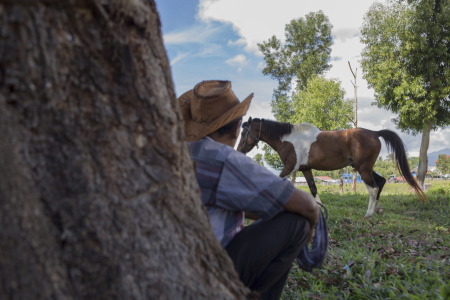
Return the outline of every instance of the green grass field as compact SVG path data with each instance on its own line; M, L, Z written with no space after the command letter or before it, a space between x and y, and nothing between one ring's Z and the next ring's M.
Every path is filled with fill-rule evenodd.
M368 194L364 185L359 183L356 193L350 192L351 187L347 186L343 195L338 193L338 186L318 186L320 198L327 207L330 215L328 225L331 240L327 258L322 268L310 274L293 266L281 299L450 299L450 181L433 181L431 189L426 192L429 203L420 203L416 196L410 193L410 185L398 183L387 184L380 197L380 206L384 209L384 213L368 219L364 218L368 203ZM307 186L300 189L308 191Z

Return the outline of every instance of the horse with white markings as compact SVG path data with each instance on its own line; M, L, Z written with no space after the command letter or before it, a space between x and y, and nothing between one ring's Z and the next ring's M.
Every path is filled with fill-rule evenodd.
M412 188L417 192L419 199L427 201L427 197L418 183L411 174L403 142L395 132L388 130L373 131L368 129L358 128L346 130L323 131L308 123L295 124L285 123L262 119L250 119L243 124L243 129L238 147L244 154L250 151L260 140L266 143L276 151L285 165L279 177L287 177L296 171L302 171L306 179L313 197L320 201L317 190L311 170L336 170L351 165L360 173L369 193L369 204L365 217L371 217L375 212L380 213L380 208L378 204L380 194L387 180L374 172L373 168L381 149L381 144L379 137L383 138L389 150L393 151L398 170Z

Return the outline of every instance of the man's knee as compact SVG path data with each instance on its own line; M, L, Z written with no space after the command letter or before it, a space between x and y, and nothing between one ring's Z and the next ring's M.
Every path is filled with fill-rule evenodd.
M289 234L292 238L293 241L299 241L303 240L309 236L310 230L310 225L309 221L305 218L295 213L286 212L282 212L279 217L289 225L287 227L290 233Z

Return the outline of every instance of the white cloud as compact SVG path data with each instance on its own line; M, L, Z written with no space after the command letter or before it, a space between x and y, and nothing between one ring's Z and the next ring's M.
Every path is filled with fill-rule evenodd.
M177 32L172 32L164 35L163 38L166 45L182 44L189 43L204 43L208 41L212 37L220 33L222 26L209 24L198 24Z
M314 1L298 0L278 0L275 6L273 1L249 0L200 0L198 18L206 22L214 20L232 24L237 34L246 40L245 50L260 55L257 44L275 35L280 39L284 40L284 31L285 25L293 19L304 17L307 13L322 10L329 18L331 23L334 27L333 32L337 39L345 40L359 33L359 27L361 26L363 15L374 1L348 0L343 0L339 1L331 0L318 0Z
M229 46L245 46L246 44L247 43L245 38L241 38L235 41L233 41L229 40L227 44Z
M257 66L258 71L259 70L263 70L265 66L265 63L261 61L260 61Z
M293 19L304 17L307 13L321 10L328 16L333 27L334 42L331 53L333 66L326 76L328 78L336 78L340 80L348 98L353 99L354 95L354 89L352 84L353 76L350 71L348 62L350 62L354 72L357 71L358 119L358 126L373 130L388 129L394 130L408 146L409 155L418 155L421 141L421 135L415 136L397 130L391 120L396 115L390 112L370 105L374 100L374 91L368 88L367 83L362 77L362 72L359 62L364 45L360 43L360 29L362 25L364 15L375 1L347 0L318 0L314 1L298 0L278 0L275 5L273 1L263 0L199 0L198 19L208 24L218 21L227 24L231 24L235 32L239 37L236 41L229 41L227 46L241 46L247 52L261 57L257 44L267 40L273 35L282 40L286 39L284 33L285 25ZM431 133L429 152L450 147L450 129L442 129ZM264 99L253 104L248 113L256 117L272 117L270 105L270 99L271 91L267 90L264 94ZM264 66L263 62L258 62L257 70L261 70ZM381 155L387 155L386 148L383 144ZM253 84L256 88L259 84Z
M175 57L175 58L170 61L171 65L175 65L178 61L188 56L191 53L181 53L179 54Z
M241 71L243 66L246 64L247 64L247 60L246 56L242 54L239 54L234 57L227 60L224 62L232 66L238 66L238 71Z

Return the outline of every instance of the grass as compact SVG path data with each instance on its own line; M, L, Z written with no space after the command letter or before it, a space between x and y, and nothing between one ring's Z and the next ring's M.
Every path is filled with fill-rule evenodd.
M380 197L380 205L384 210L384 214L367 219L364 218L368 203L368 194L363 184L358 185L356 194L348 191L342 195L337 193L339 186L317 186L322 201L328 208L330 216L327 223L330 235L330 245L326 260L321 269L308 273L294 266L291 271L281 299L450 299L450 181L432 181L432 187L427 193L429 203L420 203L415 195L410 193L410 187L406 184L387 184ZM307 190L307 186L299 188Z

